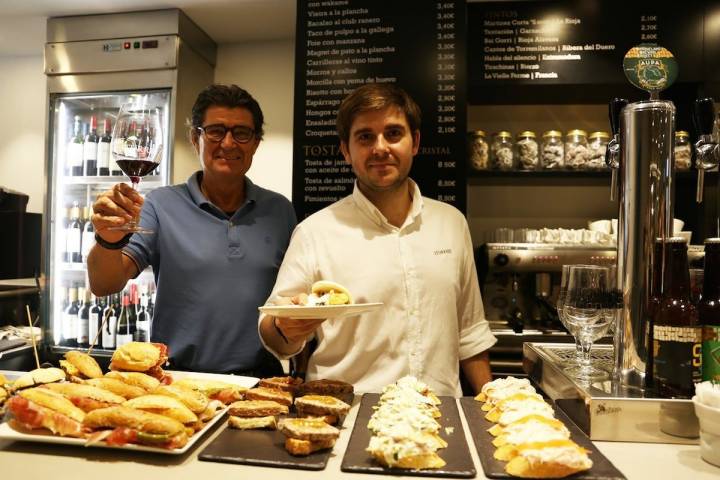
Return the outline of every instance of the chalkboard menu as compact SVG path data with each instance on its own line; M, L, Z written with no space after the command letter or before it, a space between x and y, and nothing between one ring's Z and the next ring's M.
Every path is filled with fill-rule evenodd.
M680 3L592 0L580 2L547 1L525 2L485 2L468 4L468 49L470 88L486 86L541 85L564 85L626 83L622 68L623 57L630 48L641 43L657 43L670 50L678 61L680 73L679 81L693 82L702 80L703 8L699 2L686 2Z
M296 64L294 105L293 202L299 220L352 193L355 176L340 153L335 127L337 109L342 99L360 85L371 82L392 82L406 90L420 106L423 114L420 147L410 175L419 185L424 196L448 202L464 212L466 200L465 164L466 94L465 76L466 4L464 0L403 2L387 0L319 0L315 1L298 1L296 40Z

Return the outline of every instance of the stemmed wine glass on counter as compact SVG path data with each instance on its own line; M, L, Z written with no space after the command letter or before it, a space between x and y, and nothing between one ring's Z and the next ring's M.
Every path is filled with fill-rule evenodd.
M150 173L158 167L161 160L164 148L163 113L161 108L149 106L143 101L144 97L140 97L136 102L126 103L121 106L113 131L113 141L111 149L111 153L119 168L130 178L132 186L136 190L140 179ZM124 225L110 229L129 232L144 233L153 233L153 231L142 227L138 224L138 219L134 218Z
M622 298L615 286L612 269L604 266L588 265L570 265L567 274L567 290L563 307L566 322L570 325L569 329L579 341L582 351L582 357L579 368L567 372L580 380L587 382L607 379L610 373L593 366L590 355L593 342L607 333L612 323L617 321L617 317L622 308Z

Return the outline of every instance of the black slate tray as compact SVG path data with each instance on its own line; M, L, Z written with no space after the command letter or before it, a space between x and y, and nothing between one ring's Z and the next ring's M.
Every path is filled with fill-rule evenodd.
M447 464L440 469L416 470L384 467L375 462L365 450L369 444L371 433L366 426L373 412L372 408L379 401L379 394L364 394L362 399L352 433L340 469L345 472L417 476L472 478L477 474L468 448L455 398L451 397L440 397L442 402L440 409L442 416L439 420L442 427L440 434L448 443L448 447L437 452ZM453 427L451 435L444 430L448 427Z
M286 437L278 431L270 430L240 430L228 427L227 422L225 428L199 455L199 459L203 461L252 465L271 467L310 470L324 470L333 449L322 450L306 456L294 456L287 452L284 446ZM288 417L293 417L292 412Z
M464 397L459 400L462 407L486 477L503 479L516 478L505 472L506 462L500 461L493 457L496 447L491 443L494 438L488 431L494 424L483 417L488 413L481 410L482 404L471 397ZM572 475L564 478L582 480L625 480L626 478L594 445L587 435L574 424L565 413L550 402L555 410L555 417L564 423L570 432L572 440L582 447L588 450L590 458L593 462L593 466L590 470Z

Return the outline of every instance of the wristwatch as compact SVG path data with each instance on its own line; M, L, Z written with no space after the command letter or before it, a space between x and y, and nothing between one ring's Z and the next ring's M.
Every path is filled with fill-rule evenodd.
M118 250L124 248L128 244L133 233L129 233L123 237L123 238L116 242L109 242L105 240L96 233L95 234L95 240L97 244L106 249L113 250Z

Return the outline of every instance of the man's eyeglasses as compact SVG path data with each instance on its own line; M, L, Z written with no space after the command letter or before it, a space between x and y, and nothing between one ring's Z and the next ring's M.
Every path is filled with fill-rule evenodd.
M255 131L251 128L244 126L237 126L229 128L221 124L215 124L196 128L199 132L203 133L208 140L215 142L221 142L225 137L228 131L231 131L232 136L235 141L242 144L249 142L255 136Z

